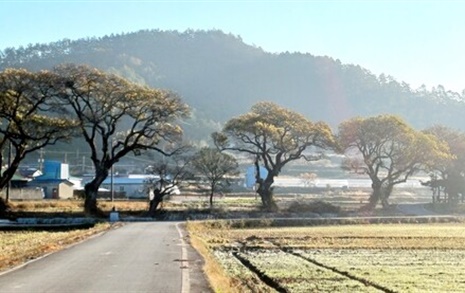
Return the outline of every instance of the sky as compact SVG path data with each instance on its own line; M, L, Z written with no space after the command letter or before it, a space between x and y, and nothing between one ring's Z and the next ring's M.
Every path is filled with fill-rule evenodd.
M201 30L218 29L241 37L245 43L259 47L268 52L298 52L338 59L345 64L357 64L377 75L382 73L390 75L400 82L405 82L415 89L424 84L428 89L441 85L450 90L462 93L465 88L465 1L440 0L434 1L419 0L389 1L375 0L355 1L351 0L327 1L296 0L278 1L243 0L167 1L141 0L124 1L108 0L56 0L52 1L38 0L0 0L0 50L10 47L16 48L30 44L55 42L66 38L71 40L89 37L101 37L107 35L134 32L144 29L152 29L184 31L188 29Z

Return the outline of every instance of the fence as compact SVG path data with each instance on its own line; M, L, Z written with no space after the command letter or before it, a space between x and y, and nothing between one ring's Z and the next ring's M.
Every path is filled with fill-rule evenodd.
M9 192L9 199L12 200L42 200L44 197L44 193L42 188L11 188ZM1 191L0 192L0 196L4 199L6 199L6 191L5 189Z

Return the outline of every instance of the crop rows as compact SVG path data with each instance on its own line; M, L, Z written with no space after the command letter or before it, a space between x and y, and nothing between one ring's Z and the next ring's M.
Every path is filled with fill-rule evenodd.
M369 225L313 227L259 228L232 229L212 228L196 231L204 238L215 258L235 284L243 284L237 291L266 292L465 292L465 225L452 223L436 225Z
M365 249L349 250L342 250L326 249L324 250L308 250L299 252L302 256L325 264L331 267L337 267L339 270L347 272L356 277L364 278L384 287L388 287L397 292L465 292L465 250L433 250L429 249L411 250L396 249L392 250Z
M258 249L254 248L238 250L222 249L215 250L215 256L231 277L239 279L253 292L398 292L465 292L465 251L457 250L408 250L396 249L390 250L368 249L311 249L307 250L265 249Z

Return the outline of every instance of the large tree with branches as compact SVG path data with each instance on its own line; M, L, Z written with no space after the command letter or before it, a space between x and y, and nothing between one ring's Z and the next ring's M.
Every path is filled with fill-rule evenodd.
M0 164L3 168L0 177L0 189L6 187L24 158L29 154L49 145L54 145L57 141L70 139L77 124L74 120L63 118L63 109L54 92L54 86L55 76L51 73L46 71L32 72L22 69L7 69L0 74ZM5 160L7 155L10 160Z
M450 157L448 147L433 136L413 129L399 117L391 115L380 115L375 117L362 118L358 117L342 122L339 126L339 143L341 150L346 156L345 167L353 166L353 169L361 170L371 178L373 191L365 208L372 209L381 201L383 207L389 207L388 199L396 185L406 182L410 176L422 170L427 170L441 161L446 160Z
M335 141L330 128L326 123L320 122L314 123L298 113L269 102L260 102L252 107L250 112L229 120L221 132L212 134L215 144L222 150L238 151L252 155L255 161L256 171L257 192L261 198L263 206L266 210L276 210L277 206L273 198L273 186L274 180L288 163L299 159L312 160L319 160L322 156L313 154L308 149L320 150L329 149L335 147ZM264 166L268 172L266 176L260 176L260 165Z
M445 193L447 202L452 205L457 204L461 195L464 200L465 194L465 133L442 125L436 125L425 130L424 132L433 135L448 146L453 157L448 160L441 161L434 165L431 170L431 180L422 184L432 187L434 199L440 201L440 193L442 189Z
M60 78L59 96L71 107L72 118L79 121L79 128L83 138L89 147L95 171L94 178L85 185L85 211L91 214L99 214L96 202L98 189L101 184L107 177L112 166L122 158L131 153L137 154L146 150L154 150L163 154L170 155L161 146L166 143L172 143L181 139L182 129L178 124L179 120L188 116L189 112L187 105L182 102L180 98L171 92L152 88L130 82L118 76L106 73L94 68L67 64L56 67L54 71Z

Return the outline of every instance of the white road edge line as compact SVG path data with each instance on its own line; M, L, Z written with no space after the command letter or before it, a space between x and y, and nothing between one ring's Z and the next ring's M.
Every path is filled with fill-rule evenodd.
M181 228L178 226L182 223L178 223L177 222L176 227L180 236L182 253L181 258L182 277L182 281L181 292L184 293L189 293L190 291L190 280L189 271L188 256L186 246L187 245L185 241L184 242L184 237Z

